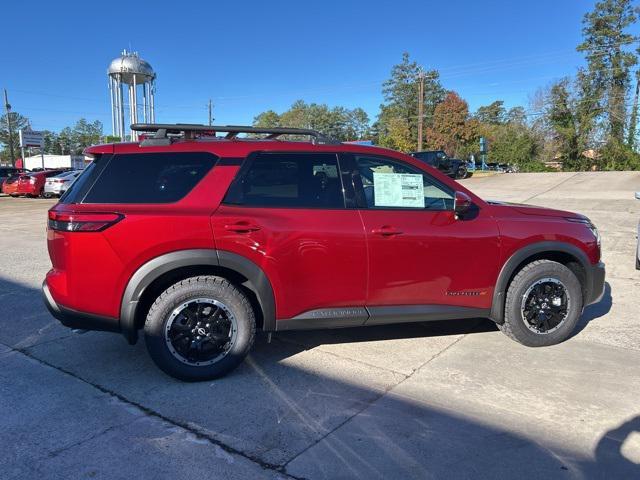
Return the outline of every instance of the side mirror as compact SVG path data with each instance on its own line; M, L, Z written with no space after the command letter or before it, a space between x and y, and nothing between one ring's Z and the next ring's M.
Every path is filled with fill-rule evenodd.
M456 191L454 195L454 210L457 217L463 216L464 214L468 212L472 205L472 199L465 193L461 191Z

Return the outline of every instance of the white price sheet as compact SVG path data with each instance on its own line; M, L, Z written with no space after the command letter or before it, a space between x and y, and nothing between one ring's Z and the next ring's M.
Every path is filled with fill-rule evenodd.
M424 208L425 204L424 195L423 176L419 174L409 174L381 173L373 172L375 206L384 207L401 207Z

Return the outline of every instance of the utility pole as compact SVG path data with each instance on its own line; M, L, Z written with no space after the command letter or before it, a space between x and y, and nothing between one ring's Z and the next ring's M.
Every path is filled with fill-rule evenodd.
M9 136L9 144L12 166L16 167L15 166L15 159L14 150L13 135L10 115L11 111L11 106L8 101L7 89L4 89L4 99L6 116Z
M418 95L418 134L417 151L422 151L423 143L423 123L424 91L424 73L422 69L420 69L418 75L419 82Z
M212 113L212 107L213 107L211 98L210 100L209 98L208 107L208 124L211 125L212 125L213 120Z
M636 75L637 75L636 85L635 92L628 131L628 138L627 142L629 147L633 150L635 150L636 136L637 131L638 111L638 104L640 93L640 71L638 71Z

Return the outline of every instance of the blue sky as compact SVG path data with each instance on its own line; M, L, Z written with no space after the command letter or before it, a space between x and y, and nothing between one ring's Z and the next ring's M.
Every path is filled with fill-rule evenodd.
M313 102L364 108L374 118L382 101L381 84L406 50L423 66L440 70L444 87L455 90L474 108L502 98L508 106L527 105L530 94L555 79L573 74L583 57L574 50L581 37L581 18L593 7L593 1L562 0L512 1L415 1L411 2L343 1L169 2L158 0L151 2L5 2L2 7L4 39L11 39L12 48L0 48L0 86L8 89L14 110L30 117L34 129L58 130L82 117L103 121L106 133L111 132L106 67L125 48L138 51L157 71L156 121L202 123L207 121L206 102L213 99L216 124L250 124L255 115L267 109L282 111L298 98Z

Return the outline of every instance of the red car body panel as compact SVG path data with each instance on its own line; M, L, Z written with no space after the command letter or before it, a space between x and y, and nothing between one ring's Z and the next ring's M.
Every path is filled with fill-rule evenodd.
M367 242L370 260L369 285L367 299L368 305L418 305L422 304L453 305L481 308L490 308L493 289L499 266L496 260L499 254L497 222L483 209L478 216L469 222L456 220L454 211L361 210L367 236ZM376 232L384 227L401 231L400 235L382 235Z
M16 179L16 180L8 184L7 180L5 180L2 185L2 193L9 195L17 195L18 191L18 179Z
M222 141L180 141L167 146L141 147L137 142L91 147L86 153L211 152L219 157L243 159L255 151L291 151L374 154L399 160L425 172L453 190L466 192L478 208L477 215L467 220L456 219L453 211L426 211L347 209L336 210L239 207L221 204L231 182L239 171L239 164L218 164L180 201L170 204L57 204L52 210L56 212L115 212L125 218L101 232L70 232L48 229L48 246L53 268L47 275L46 283L53 299L68 309L118 319L127 283L141 266L165 253L191 249L207 249L232 252L251 261L264 272L274 292L276 319L291 319L307 311L325 308L404 305L448 305L486 309L491 308L494 289L502 267L509 258L525 246L541 241L565 242L580 249L593 265L599 261L599 248L593 235L584 224L567 221L565 217L580 215L537 208L526 213L524 207L487 203L458 183L413 157L385 149L350 144L318 145L298 142ZM34 189L19 191L32 194L44 185L44 175L36 173L39 180ZM396 229L401 235L379 235L380 228ZM259 227L252 231L239 227Z
M366 305L367 269L367 249L363 248L366 242L361 219L358 210L326 210L234 207L222 205L211 219L217 248L238 254L249 259L262 268L272 284L276 302L276 315L278 319L288 319L307 311L321 308L361 306ZM233 228L245 228L252 225L260 226L260 230L247 233L239 233Z

